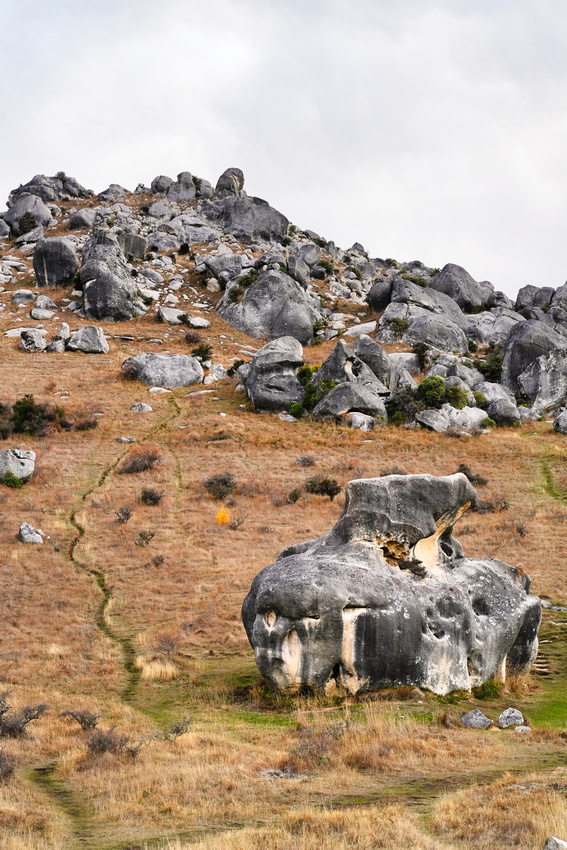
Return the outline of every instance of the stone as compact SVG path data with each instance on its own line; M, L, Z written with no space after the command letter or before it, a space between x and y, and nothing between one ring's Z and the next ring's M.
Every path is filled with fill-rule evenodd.
M89 229L94 225L96 217L95 209L85 208L78 210L72 214L68 224L68 230Z
M144 403L136 403L131 406L130 410L139 413L143 413L152 412L153 408L149 405Z
M298 255L289 256L287 263L287 268L288 274L302 286L307 288L310 278L310 269L307 263Z
M35 175L32 180L12 191L9 198L9 206L22 194L33 194L38 196L44 201L60 201L75 198L85 199L93 195L92 190L84 188L76 179L61 172L51 178L44 175Z
M0 479L4 478L7 472L10 472L24 482L27 482L33 474L35 466L36 453L30 450L22 450L18 448L12 448L14 449L0 450Z
M211 322L203 317L193 316L192 318L191 316L187 318L188 325L192 328L197 329L207 329L211 327Z
M563 351L567 350L567 339L556 332L540 321L534 320L527 320L516 325L512 329L502 352L503 357L501 383L514 393L518 388L518 377L538 358L542 355L546 356L557 350Z
M41 309L34 307L30 312L30 317L37 321L41 321L51 319L54 315L54 311L50 310Z
M143 260L148 250L148 240L139 234L127 231L124 231L118 234L118 243L126 258L130 260L137 258Z
M84 312L86 317L100 321L119 321L128 320L144 312L136 305L137 289L133 282L124 256L121 251L115 234L105 230L99 230L86 243L83 248L80 275L83 286L84 300Z
M12 293L12 300L14 304L18 305L31 303L35 301L35 294L31 290L25 289L18 289Z
M41 329L28 329L21 332L19 348L25 351L32 353L40 352L45 350L47 345L44 334Z
M41 295L37 297L35 303L35 307L42 310L49 309L56 309L57 307L56 303L46 295Z
M221 198L229 196L234 196L239 197L242 193L245 180L242 169L232 167L225 170L218 180L214 192L216 196Z
M174 308L160 305L158 309L158 318L163 322L172 325L178 325L183 324L187 317L187 315L184 311Z
M99 202L104 204L109 203L113 203L123 197L127 194L127 190L119 184L113 183L105 190L97 195L97 199Z
M475 384L472 388L474 392L481 392L489 403L501 399L513 400L513 395L508 389L500 384L486 381L483 379Z
M488 414L479 408L466 406L460 410L458 410L449 404L444 404L439 410L433 409L427 409L416 414L415 418L418 423L429 429L442 433L446 433L449 429L453 429L466 431L478 429Z
M177 354L143 353L128 358L122 363L121 370L126 377L153 387L166 388L178 388L202 382L204 373L201 365L195 357Z
M109 351L109 346L101 327L90 325L88 326L83 326L72 335L67 343L67 350L74 351L81 351L85 353L98 354L107 354Z
M174 182L172 178L164 175L159 175L152 180L150 188L153 194L161 194L165 193L172 184Z
M462 724L470 728L485 729L492 725L492 721L478 709L474 709L462 715L460 719Z
M299 257L310 267L314 266L321 258L322 252L320 247L312 242L300 245L297 251L297 256Z
M47 335L47 330L38 328L29 328L19 326L21 327L8 329L5 333L4 336L8 338L20 338L23 333L29 330L39 331L43 336Z
M444 266L439 273L430 279L429 288L438 292L444 293L455 300L461 309L470 312L484 306L493 291L493 286L487 282L477 283L466 270L458 265L449 263Z
M305 391L296 374L298 368L304 364L302 346L294 337L284 336L269 342L255 353L251 363L240 367L238 374L244 385L248 396L258 411L287 412L292 404L303 401Z
M190 172L187 171L177 174L177 181L171 183L165 192L168 201L184 201L193 200L196 196L197 192L195 182L193 176Z
M358 325L355 325L345 331L344 336L352 338L358 337L362 334L367 335L373 333L376 329L377 321L372 321L367 323L362 323Z
M392 304L407 304L438 315L448 319L464 331L467 325L467 319L454 299L443 292L428 288L424 288L399 276L393 280L391 299Z
M449 377L457 376L471 389L477 384L484 381L483 375L477 369L466 366L460 363L454 363L447 367L446 368L446 376Z
M553 428L555 432L563 435L567 436L567 410L562 410L559 414L555 419L553 423Z
M358 358L342 338L337 343L332 352L312 378L312 382L318 387L323 382L333 382L337 384L345 383L352 383L365 386L370 392L379 396L389 396L391 391L379 380L375 374L363 361Z
M389 355L389 359L392 366L392 372L396 373L403 369L407 370L411 376L415 376L419 375L421 371L421 367L419 359L416 354L409 352L391 352Z
M466 336L470 339L483 345L491 343L496 346L502 346L506 341L512 329L520 319L515 319L508 316L498 316L493 312L483 312L478 314L467 316L467 324L465 330Z
M351 693L401 685L423 687L442 695L458 689L468 690L500 675L505 670L511 675L528 670L537 653L537 632L541 619L541 600L529 595L529 581L520 570L495 559L467 559L459 542L452 535L453 525L477 496L467 478L459 473L450 476L400 475L350 481L345 488L345 505L339 521L321 538L288 547L255 578L243 604L242 619L261 674L275 687L291 693L306 685L326 693Z
M392 299L393 282L392 278L380 279L373 283L365 299L369 305L371 310L375 312L383 312L390 303Z
M357 412L352 412L347 414L347 418L352 429L358 429L367 432L373 430L375 425L375 419L371 416Z
M368 335L363 333L357 337L352 347L352 351L361 361L367 365L378 379L387 387L389 388L393 370L392 363L385 349Z
M286 236L289 225L289 221L284 215L273 208L265 201L259 198L251 197L240 197L228 196L222 201L218 222L223 228L234 236L242 243L251 243L259 240L272 241L279 241Z
M341 421L343 417L352 412L359 412L373 417L383 423L387 422L387 415L383 399L370 387L366 384L362 384L345 382L338 384L325 394L322 399L318 402L313 410L312 414L315 419Z
M495 421L497 425L504 426L512 426L520 422L520 415L517 407L515 403L508 399L499 399L490 403L486 413L488 417Z
M205 266L216 279L228 281L238 277L242 273L244 259L242 255L234 253L230 253L229 255L221 256L208 255L202 258Z
M280 271L268 270L261 273L256 281L246 288L241 300L234 301L229 287L217 305L217 311L222 318L236 329L254 338L271 340L281 336L292 336L303 345L309 345L314 337L313 324L322 318L318 299L308 293L292 278Z
M79 270L79 262L73 244L66 238L46 238L38 241L33 254L33 268L38 286L67 286L72 282Z
M567 841L562 840L557 838L553 836L548 837L544 846L542 850L563 850L563 848L567 848Z
M4 220L4 219L0 217L0 240L4 240L9 238L10 234L10 229L8 225Z
M441 351L461 353L468 352L468 343L464 332L454 323L450 319L433 314L424 315L417 318L411 322L404 336L404 340L409 346L421 343Z
M52 220L51 212L44 202L36 195L24 193L19 195L4 215L4 221L10 228L12 236L19 237L31 231L36 227L46 227Z
M542 308L551 304L555 290L550 287L538 287L531 285L526 285L518 290L514 309L518 312L521 313L534 307Z
M528 399L535 409L541 411L556 408L567 395L567 351L559 350L537 357L517 378L517 384L519 392Z
M24 521L19 528L18 536L20 541L25 544L43 544L44 540L43 532L39 529L36 530L32 525Z
M513 725L521 725L525 722L523 716L519 710L512 708L508 708L502 712L498 718L498 725L502 728L507 728Z

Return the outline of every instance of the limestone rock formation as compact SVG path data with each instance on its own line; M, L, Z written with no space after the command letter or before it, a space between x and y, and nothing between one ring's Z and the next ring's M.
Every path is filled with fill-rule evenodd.
M202 382L204 373L201 365L195 357L179 354L142 353L128 358L122 363L121 370L124 375L132 380L136 380L150 386L178 388Z
M143 312L142 306L137 303L137 290L132 281L126 262L115 235L109 231L100 230L91 237L84 247L80 274L84 292L84 312L87 317L98 320L120 321L129 319Z
M291 404L303 401L304 389L296 375L297 369L304 364L302 345L294 337L284 336L269 342L255 353L251 364L245 364L239 368L238 374L244 385L248 395L258 411L264 410L273 412L288 411Z
M36 454L31 450L24 450L17 448L0 450L0 479L4 478L8 472L10 472L24 482L28 481L34 471Z
M72 244L66 238L49 238L39 240L35 248L33 258L33 266L38 286L64 286L70 283L79 270L79 262Z
M541 600L529 595L529 579L520 569L494 559L467 559L459 542L452 535L453 525L477 497L473 488L462 473L444 477L413 475L354 480L347 485L344 512L333 528L319 539L289 547L256 577L242 607L242 617L261 674L278 688L292 693L304 685L326 692L355 692L399 685L415 685L442 694L479 685L488 680L527 671L537 653L537 632L541 618Z

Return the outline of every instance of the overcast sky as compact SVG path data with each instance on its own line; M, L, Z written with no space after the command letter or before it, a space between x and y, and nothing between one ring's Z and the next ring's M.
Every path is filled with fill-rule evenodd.
M567 277L565 202L567 193L567 8L562 0L206 0L98 0L88 3L66 0L0 0L1 95L0 152L0 209L10 190L38 173L52 175L61 169L98 193L113 181L132 189L161 173L173 176L184 169L214 182L228 165L243 168L248 193L263 197L300 227L313 229L344 248L359 240L373 256L421 260L432 267L454 262L512 295L524 284L560 286Z

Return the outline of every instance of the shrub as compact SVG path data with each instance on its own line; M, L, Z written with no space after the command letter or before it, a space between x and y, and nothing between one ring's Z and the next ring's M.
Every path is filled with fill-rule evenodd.
M481 426L484 428L494 428L496 427L496 423L493 419L489 417L485 417L481 422Z
M132 516L133 511L133 507L130 505L125 505L115 511L117 518L116 522L122 524L126 524Z
M14 432L14 426L12 418L12 407L8 404L0 403L0 439L7 439Z
M203 361L208 361L212 356L213 351L211 345L207 343L202 343L192 349L191 354L193 356L199 358Z
M474 473L468 465L464 463L460 463L456 471L463 474L469 479L470 483L476 486L483 486L487 484L488 480L481 475Z
M429 284L429 280L427 278L420 276L416 276L406 273L401 275L402 278L411 282L423 288L427 288Z
M12 711L12 707L6 702L10 692L5 692L0 695L0 737L6 737L17 738L22 736L26 730L28 724L43 715L47 708L46 704L39 704L34 706L28 705L15 712Z
M155 532L150 530L143 530L140 531L136 540L134 541L136 546L137 545L143 548L144 547L148 546L151 542L155 535Z
M311 380L313 374L315 370L311 367L309 365L305 364L298 369L296 374L299 381L305 387Z
M489 403L485 396L482 392L478 391L473 391L473 393L477 407L484 410L488 409Z
M390 329L397 334L397 336L401 337L409 327L409 323L405 318L398 317L391 320L389 324Z
M133 744L127 736L117 734L113 726L105 732L97 729L92 734L87 744L89 752L94 755L98 755L108 753L119 756L125 754L129 754L133 759L137 756L144 742L141 740Z
M311 467L315 465L316 461L314 457L310 455L301 456L297 457L295 462L298 466L307 467Z
M82 711L68 710L60 714L60 717L69 717L75 720L84 731L96 728L100 715L95 715L88 710Z
M245 287L240 284L231 286L228 292L228 298L231 302L236 303L245 292Z
M196 345L202 341L202 336L198 332L194 330L189 330L185 335L185 339L188 344Z
M294 402L290 407L289 411L291 415L297 418L301 418L304 411L303 405L298 402Z
M95 415L90 415L79 419L75 421L73 428L78 431L83 431L92 430L98 427L98 419Z
M429 361L429 350L427 345L423 342L419 342L414 344L412 349L414 354L418 357L419 366L422 372L426 369Z
M285 247L289 246L291 244L291 240L290 237L286 236L281 239L281 244Z
M475 368L483 374L487 381L497 383L501 380L501 375L503 358L497 353L491 353L486 361L485 360L475 359L474 364Z
M234 476L228 472L215 474L211 476L203 482L203 486L214 499L222 500L233 493L236 487L236 482Z
M307 411L311 412L319 401L336 385L336 382L328 379L323 379L316 385L310 381L306 384L303 402L303 406Z
M46 419L44 407L36 404L32 394L28 394L14 402L12 409L12 418L13 428L16 433L28 433L35 436L44 436L46 429Z
M13 489L19 489L23 486L23 482L20 478L10 471L8 470L5 474L4 478L2 479L2 483L6 486Z
M132 450L126 458L118 472L120 474L126 474L139 473L144 471L151 470L157 465L161 464L162 460L161 456L157 447L151 446L141 446Z
M423 409L424 406L422 402L416 401L416 399L410 390L406 389L394 394L386 405L386 409L390 423L396 426L402 425L405 422L413 422L416 413Z
M335 479L321 476L315 476L305 481L305 490L309 493L317 495L328 496L332 502L337 494L341 492L342 488Z
M236 279L238 284L243 290L247 288L257 281L259 274L258 269L253 269L249 272L240 276Z
M383 468L380 472L380 477L384 477L392 475L408 475L407 471L402 467L400 467L395 465L391 467Z
M490 680L477 687L472 688L472 693L477 699L484 700L494 699L499 697L503 689L503 683L494 680Z
M419 385L415 396L416 400L421 401L428 408L432 408L439 409L445 401L445 396L446 392L444 383L442 378L438 376L431 376L424 379Z
M294 504L298 501L301 496L303 491L301 487L295 487L290 491L288 495L287 500L289 504Z
M472 510L479 514L494 513L499 513L509 508L509 502L503 497L496 496L488 499L478 499L472 507Z
M334 265L329 259L321 258L316 264L323 269L328 276L332 275L335 269Z
M397 410L390 419L390 423L396 427L399 427L405 423L404 415L401 410Z
M450 386L445 388L445 401L452 405L455 409L463 409L468 403L467 393L463 388L456 386Z
M0 782L4 781L10 778L14 772L15 766L15 759L11 756L0 749Z
M227 371L227 376L232 377L236 374L238 368L247 362L241 359L236 359L233 363L231 367Z
M187 242L183 242L180 246L179 251L179 255L184 255L188 254L190 250L189 245Z
M141 503L148 506L155 506L159 505L161 501L165 491L160 491L155 488L151 487L147 487L142 489L140 499Z
M319 319L313 323L313 334L317 334L320 330L321 332L325 327L325 321L321 319Z
M32 213L28 211L23 214L19 220L18 227L20 235L23 235L32 231L37 227L37 223Z

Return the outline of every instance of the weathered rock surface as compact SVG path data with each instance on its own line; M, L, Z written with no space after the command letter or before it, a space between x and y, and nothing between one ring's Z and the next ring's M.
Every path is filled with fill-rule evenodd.
M79 270L79 262L73 246L66 238L48 238L39 240L34 250L33 266L38 286L65 286L70 283Z
M520 423L520 415L517 407L515 403L508 399L499 399L491 402L487 410L487 416L495 421L497 425L504 426L512 426Z
M137 292L115 235L109 231L101 230L92 236L84 246L80 273L84 294L84 312L86 317L102 321L117 321L128 320L144 311L136 304Z
M426 409L416 414L415 418L418 423L429 429L441 433L445 433L450 429L463 430L467 431L479 428L487 415L483 410L466 406L459 410L453 407L449 404L444 404L439 410L435 409Z
M39 529L36 530L32 525L24 521L19 528L18 537L21 542L27 544L43 544L44 540L43 532Z
M553 836L548 837L544 846L542 850L564 850L564 848L567 848L567 841L562 840Z
M261 410L273 412L288 411L291 404L303 401L304 389L296 374L298 368L304 364L302 346L294 337L284 336L269 342L255 353L251 363L240 367L238 374L244 385L248 396L257 410Z
M559 414L555 419L553 423L553 428L555 432L563 435L567 435L567 410L562 410Z
M529 596L529 580L516 568L497 560L465 558L460 544L452 536L453 525L476 497L475 491L463 474L440 478L422 474L351 481L347 486L344 512L333 528L319 539L289 547L256 577L242 607L242 618L261 673L279 689L294 692L304 684L328 692L355 692L399 685L416 685L443 695L455 689L468 689L488 680L528 670L537 652L537 632L541 618L541 600Z
M392 375L394 370L390 359L387 353L383 347L369 336L365 334L361 334L355 341L352 347L353 354L366 364L382 384L389 388Z
M222 227L243 243L249 243L257 240L280 241L287 233L289 221L284 215L272 207L264 200L254 197L241 197L227 196L221 203L220 210L213 214L212 218L217 220ZM216 205L210 205L209 212Z
M18 448L12 448L14 449L0 450L0 479L4 478L8 471L26 483L34 472L36 453L30 450L22 450Z
M37 353L45 350L47 345L44 332L39 329L31 328L33 329L22 330L20 341L19 348L30 353Z
M204 373L201 365L196 358L186 355L181 355L153 353L142 353L128 358L122 363L121 370L124 375L130 379L139 381L149 386L169 388L176 388L202 382Z
M498 718L498 725L502 728L507 728L513 725L520 725L524 723L524 719L522 714L519 710L512 708L508 708L503 711Z
M21 193L16 199L13 204L4 215L4 221L10 228L12 235L18 237L32 229L35 221L35 227L46 227L50 222L52 218L51 213L49 209L39 196L33 194ZM22 218L26 224L25 228L22 223Z
M80 351L86 353L105 354L109 352L109 346L102 328L92 325L81 327L72 335L67 343L67 349L71 351Z
M406 343L412 345L423 343L429 347L442 351L464 353L468 351L468 343L464 332L453 322L449 319L438 315L431 314L421 316L412 321L404 337Z
M461 309L465 311L472 311L485 305L493 290L492 285L487 282L477 282L465 269L458 265L449 263L444 266L439 273L432 278L429 285L430 289L444 293L454 299Z
M567 340L542 322L535 320L528 320L516 325L511 331L502 353L503 357L501 383L510 390L516 391L518 387L518 377L538 358L543 355L547 356L554 351L567 349Z
M537 357L517 378L518 390L527 398L535 409L542 411L556 407L561 401L567 397L567 351L559 350Z
M352 383L363 386L370 392L378 396L389 396L391 391L379 379L369 366L356 356L342 338L337 343L331 354L323 363L319 371L314 374L312 380L314 384L319 385L325 381L331 381L337 384L345 383ZM382 348L376 344L376 348Z
M326 393L313 410L313 418L322 420L329 419L339 420L345 415L354 412L364 413L384 423L388 420L385 405L381 397L368 384L345 382L339 384Z
M240 168L231 167L225 170L218 180L214 192L217 197L226 197L232 195L238 197L241 195L245 181L244 174Z
M283 336L292 336L303 345L309 345L313 338L313 325L321 316L318 301L307 293L299 284L281 271L269 270L260 274L256 282L246 289L241 301L232 302L229 288L219 303L217 309L220 316L235 328L257 339L273 339Z
M466 726L470 728L485 729L492 725L492 721L483 712L478 709L474 709L468 712L467 712L461 716L461 722Z
M49 177L43 175L36 175L26 184L20 186L10 193L9 204L13 204L17 197L23 194L29 194L36 195L44 201L61 201L73 198L84 199L93 196L92 190L84 188L76 179L61 172L57 176Z

